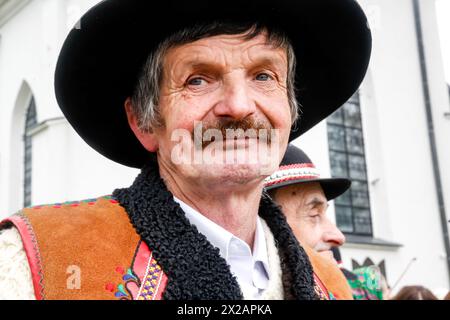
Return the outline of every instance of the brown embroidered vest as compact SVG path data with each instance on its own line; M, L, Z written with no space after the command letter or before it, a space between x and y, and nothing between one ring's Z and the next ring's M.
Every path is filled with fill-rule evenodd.
M97 199L28 208L5 220L0 225L0 229L12 225L16 227L20 233L31 271L35 295L38 300L83 300L87 299L104 300L112 299L133 300L158 300L162 298L168 279L166 275L152 255L151 251L135 231L125 210L112 197L106 196ZM351 291L343 275L338 269L309 249L305 248L313 266L316 292L321 299L352 299Z

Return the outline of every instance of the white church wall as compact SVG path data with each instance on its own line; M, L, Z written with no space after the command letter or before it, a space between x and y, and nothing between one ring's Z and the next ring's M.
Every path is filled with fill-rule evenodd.
M402 248L348 243L342 250L345 266L351 269L351 259L361 263L368 257L377 263L385 260L388 279L392 285L413 258L417 258L399 285L422 284L433 289L448 286L449 281L444 256L444 250L432 168L413 11L411 0L359 0L369 17L373 33L373 53L369 71L360 92L374 237L401 244ZM36 99L38 121L46 123L33 134L33 204L39 204L84 199L111 193L114 188L128 186L137 174L137 170L118 165L98 154L81 140L62 116L54 97L53 76L57 56L66 34L88 8L98 0L33 0L0 28L0 220L22 207L23 201L23 152L22 137L25 109L32 94ZM449 111L449 96L443 80L443 69L440 55L432 1L421 0L427 64L441 173L448 215L450 211L450 150L448 143L450 120L442 114ZM330 175L327 129L324 121L294 142L306 151L324 176ZM332 205L329 213L334 219L334 210Z
M0 106L7 106L0 109L0 145L8 150L0 153L0 217L5 217L19 210L23 205L23 140L22 136L26 109L29 99L33 95L36 102L38 122L47 122L48 127L44 130L37 132L33 135L33 159L32 200L33 204L52 203L93 197L111 193L117 187L125 187L133 181L137 170L118 165L98 154L81 140L66 121L50 121L63 117L55 99L53 78L58 54L66 35L86 10L98 1L35 0L25 7L0 28L2 48L0 62ZM21 87L26 83L27 92L21 92Z
M43 168L38 170L33 175L33 203L38 204L53 203L86 199L111 194L114 188L129 186L139 171L122 166L102 157L82 140L70 126L66 120L62 119L50 123L49 127L34 136L33 147L36 151L33 155L34 159L33 168Z
M447 83L445 79L445 73L444 62L440 42L438 26L435 22L437 19L435 1L422 1L421 2L423 32L425 36L424 39L424 44L426 63L430 93L431 104L433 108L433 119L437 148L438 152L439 168L441 176L445 205L447 209L447 220L450 219L450 146L449 142L450 132L450 97Z

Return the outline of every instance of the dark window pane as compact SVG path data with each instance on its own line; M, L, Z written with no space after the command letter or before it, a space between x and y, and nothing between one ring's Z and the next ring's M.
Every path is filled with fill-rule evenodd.
M351 194L350 189L343 194L338 197L334 200L336 205L342 205L351 206Z
M370 234L372 233L371 220L370 213L369 209L364 209L354 208L353 211L354 218L355 230L356 233L365 234Z
M331 171L333 176L336 177L348 177L347 162L347 157L345 153L333 151L330 151L330 155Z
M330 116L329 115L328 120L327 118L328 123L333 124L343 125L344 122L343 117L343 112L342 108L341 108L336 111Z
M348 128L346 129L346 133L347 151L350 153L364 154L364 147L362 131L359 129L354 129Z
M344 127L335 125L328 125L328 137L329 145L332 150L336 150L345 152L346 151L345 146L345 131Z
M362 127L361 120L360 112L360 108L359 105L354 104L350 103L346 103L344 106L343 110L345 117L345 125L349 127L360 128Z
M32 138L29 134L30 130L34 128L37 123L36 110L34 99L33 97L27 110L25 123L24 142L24 197L24 206L27 207L31 205L31 195L32 173Z
M342 107L328 118L328 141L329 141L331 172L333 177L349 177L352 181L352 185L351 189L339 197L335 199L336 217L336 221L338 226L343 232L368 235L372 235L371 217L366 165L359 96L357 91Z
M24 199L25 205L25 207L29 207L31 203L31 197L30 195L26 195Z
M34 98L31 99L30 104L27 110L26 119L26 131L27 131L33 127L37 122L36 112L36 108Z
M342 232L346 232L350 233L354 231L353 228L352 213L352 209L349 207L336 205L336 223L338 227Z
M365 164L365 160L363 156L351 155L348 156L349 162L349 170L350 175L349 175L351 179L366 180L367 180L366 169Z
M367 182L354 181L352 182L351 191L352 203L353 207L357 207L370 208L370 203L368 195L368 191Z

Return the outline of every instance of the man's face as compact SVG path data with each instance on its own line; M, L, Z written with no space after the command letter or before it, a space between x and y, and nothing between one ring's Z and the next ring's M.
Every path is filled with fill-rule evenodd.
M164 126L153 130L149 137L152 141L150 151L157 151L160 167L164 166L170 171L196 183L210 185L215 182L219 186L234 184L244 185L250 182L260 183L267 176L275 171L287 146L291 124L291 115L287 92L287 61L286 50L266 43L266 36L262 34L250 40L245 40L242 35L222 35L206 38L168 50L165 57L160 95L160 107ZM172 133L184 131L194 136L195 127L199 122L204 129L221 129L224 123L234 123L239 128L252 129L267 129L269 137L273 128L278 130L278 141L272 141L277 150L270 159L269 170L262 174L263 161L250 145L249 141L255 145L268 147L268 143L259 139L245 139L237 141L222 141L221 148L215 148L219 142L206 143L199 150L205 158L215 151L223 150L225 161L211 164L193 157L191 161L180 163L174 160L174 151L194 155L196 150L192 143L180 148L180 140ZM243 155L246 160L241 157L239 161L229 161Z
M326 213L328 207L327 200L319 183L311 183L295 184L278 189L276 193L275 200L282 208L283 212L286 216L287 220L299 242L312 248L320 253L332 258L331 248L335 246L340 246L345 242L345 238L341 231L331 222Z

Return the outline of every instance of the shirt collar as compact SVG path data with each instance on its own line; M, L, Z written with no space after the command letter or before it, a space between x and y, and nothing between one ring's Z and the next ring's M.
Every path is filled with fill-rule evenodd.
M206 236L209 242L219 249L221 257L228 261L229 257L229 246L232 240L244 242L219 225L210 220L193 208L174 196L174 201L178 203L192 225L196 226L199 232ZM255 240L254 240L252 256L255 264L259 262L262 263L268 278L270 274L269 267L266 242L263 227L259 216L258 215L256 225Z
M263 263L265 269L269 271L268 265L268 261L267 250L266 241L264 233L264 230L261 221L261 219L258 215L256 227L255 238L253 248L253 256L255 260L255 261L259 261Z
M174 196L174 200L178 203L185 214L190 223L196 227L200 233L204 235L212 244L220 250L220 255L227 260L228 254L228 245L231 240L234 236L229 232L203 215L193 208Z

